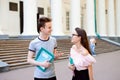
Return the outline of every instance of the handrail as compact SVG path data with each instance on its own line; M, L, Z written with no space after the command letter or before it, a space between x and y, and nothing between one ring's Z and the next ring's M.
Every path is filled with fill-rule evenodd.
M97 27L96 14L96 0L94 0L94 16L95 20L94 18L95 22L95 33L98 39L99 38L100 40L101 37L99 33L97 31Z

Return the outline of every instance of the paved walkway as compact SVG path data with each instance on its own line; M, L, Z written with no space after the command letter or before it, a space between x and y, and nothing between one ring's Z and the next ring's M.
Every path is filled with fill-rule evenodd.
M120 50L118 51L107 53L99 54L96 56L95 57L97 61L93 66L94 73L94 77L95 79L93 80L120 80L120 61L119 63L120 59ZM29 68L25 68L14 70L7 72L0 73L0 80L33 80L33 74L34 68L32 67L27 67ZM71 80L72 74L72 72L68 69L67 64L68 64L68 60L66 59L64 60L63 60L55 62L56 72L56 73L58 80Z

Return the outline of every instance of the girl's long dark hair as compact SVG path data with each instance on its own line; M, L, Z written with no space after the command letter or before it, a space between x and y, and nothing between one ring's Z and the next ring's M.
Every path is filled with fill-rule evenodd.
M91 53L88 40L87 35L85 30L77 27L78 28L75 28L76 33L77 31L78 36L82 37L81 38L81 44L87 49L90 54L91 54Z

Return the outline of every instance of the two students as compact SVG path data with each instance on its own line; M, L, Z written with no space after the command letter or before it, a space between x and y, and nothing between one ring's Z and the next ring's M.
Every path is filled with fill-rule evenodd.
M59 53L58 55L57 50L57 43L55 38L50 36L50 35L52 31L51 19L50 19L46 17L43 17L39 19L38 24L38 28L39 36L30 42L29 47L28 55L27 59L28 63L32 64L36 66L41 66L47 68L45 72L42 71L36 67L35 71L34 72L34 80L57 80L56 78L54 66L54 62L50 63L49 61L39 62L34 60L33 56L37 57L36 56L41 47L44 48L50 52L55 56L55 60L56 59L61 56L63 55L63 53ZM70 65L69 66L70 69L74 71L75 75L73 76L73 80L93 80L92 67L92 63L96 62L95 61L95 59L89 54L91 53L89 49L88 43L85 31L79 28L76 28L74 33L73 34L72 41L74 45L72 46L70 54L71 54L71 58L73 59L74 64Z

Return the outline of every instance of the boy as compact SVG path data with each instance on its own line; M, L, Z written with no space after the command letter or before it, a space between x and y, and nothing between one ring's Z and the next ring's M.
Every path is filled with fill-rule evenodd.
M38 20L38 24L37 29L39 33L39 36L35 39L30 42L29 47L28 55L27 59L28 63L32 64L36 66L41 66L46 68L46 71L44 72L40 70L40 69L36 67L34 74L34 80L56 80L56 77L54 67L54 62L50 63L49 61L39 62L33 59L34 54L36 58L36 56L37 54L40 49L40 48L44 48L50 52L55 54L54 55L55 59L63 55L63 53L57 54L56 47L57 49L57 44L56 39L50 36L51 32L52 32L51 19L50 19L46 17L42 17Z

